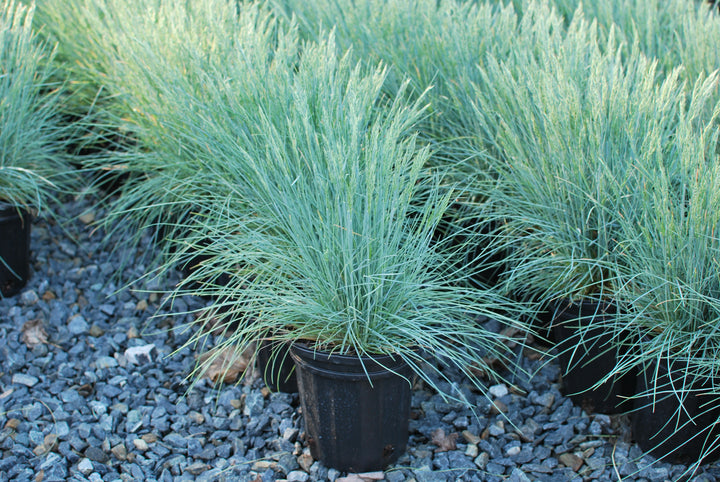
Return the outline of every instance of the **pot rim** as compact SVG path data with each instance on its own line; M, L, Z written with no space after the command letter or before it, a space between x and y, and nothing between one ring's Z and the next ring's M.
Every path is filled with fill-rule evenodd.
M410 366L400 355L384 354L371 355L363 356L338 354L311 348L306 342L296 341L290 347L290 354L297 366L331 377L340 376L344 379L363 379L367 380L380 378L388 376L401 376L407 378Z

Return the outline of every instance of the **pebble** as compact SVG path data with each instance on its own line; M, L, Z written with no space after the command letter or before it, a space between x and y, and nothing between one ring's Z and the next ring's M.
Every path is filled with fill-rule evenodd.
M574 472L578 472L584 463L583 459L576 455L571 453L562 453L558 458L560 463L561 463L567 467L571 468Z
M192 475L196 475L195 476L199 475L208 469L208 467L205 463L199 462L195 462L186 468L185 471Z
M109 356L102 356L95 360L94 364L97 369L106 369L113 368L119 366L118 360L113 357Z
M504 384L497 384L489 387L488 392L496 399L501 398L509 394L509 388Z
M549 409L554 405L555 397L553 393L548 392L537 396L535 399L535 403L547 409Z
M470 444L466 446L465 454L466 456L472 459L473 459L478 456L479 452L479 447L475 444Z
M12 377L12 383L17 384L23 385L27 387L33 387L39 382L39 378L21 373L15 373Z
M69 319L68 326L67 326L69 331L74 335L80 335L88 331L90 327L89 323L85 319L82 315L76 315Z
M474 463L480 470L484 470L486 467L490 459L490 457L489 453L485 452L483 452L474 459Z
M95 462L104 463L108 462L109 458L108 456L102 449L95 446L89 446L85 451L84 455L89 459Z
M128 456L127 450L124 444L122 443L121 443L111 448L111 452L118 460L122 461L127 460Z
M124 354L127 362L133 365L145 365L152 362L152 357L151 353L155 348L155 344L148 344L146 345L136 346L126 349Z
M492 424L488 429L489 435L493 436L494 437L498 437L504 434L505 432L505 425L503 421L502 420L498 420L498 421Z
M38 294L32 289L24 290L20 295L20 301L23 305L27 306L31 306L36 304L39 300Z
M87 476L91 473L93 472L94 468L91 460L87 458L82 458L79 462L77 467L78 469L83 475Z
M516 468L512 470L509 478L506 478L507 482L531 482L531 480L520 468Z
M506 456L511 457L513 457L520 454L522 450L522 448L518 445L510 447L506 450Z
M297 461L298 465L306 472L310 472L312 466L314 462L313 457L309 454L304 453L298 456Z
M133 444L138 451L144 452L148 450L149 446L147 442L141 438L142 439L135 439L133 440Z
M92 212L87 212L78 216L78 218L82 223L87 224L91 224L95 219L95 214Z
M286 479L289 482L304 482L308 480L309 478L309 474L303 471L298 470L294 470L287 474Z
M126 418L126 431L129 433L133 433L140 429L143 425L142 415L141 415L140 411L133 409L128 412Z
M70 433L70 429L68 423L65 421L59 421L55 423L55 432L59 438L63 439L67 437Z
M502 413L507 413L509 409L507 405L503 402L499 400L494 400L492 403L491 407L490 412L492 415L496 415Z

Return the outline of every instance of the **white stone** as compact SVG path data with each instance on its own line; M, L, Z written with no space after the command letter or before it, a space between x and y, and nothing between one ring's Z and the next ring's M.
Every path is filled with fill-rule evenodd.
M308 474L302 471L298 470L295 470L288 473L286 479L289 482L304 482L308 480L309 476Z
M146 452L149 448L148 444L142 439L135 439L134 438L133 443L136 449L142 452Z
M149 344L145 345L133 347L126 349L124 354L126 359L129 364L137 365L141 365L146 364L152 362L152 358L151 353L155 348L155 344Z
M91 461L87 458L82 458L79 462L77 467L80 472L84 475L87 476L94 471L93 466L93 465Z
M376 471L374 472L366 472L357 474L360 478L370 480L383 480L384 478L384 473L381 471Z
M521 451L521 447L519 446L512 446L506 451L506 455L509 457L515 456L519 454Z
M283 435L283 439L288 441L293 442L295 441L299 433L298 429L293 427L289 427L284 430Z
M505 384L499 384L497 385L491 386L488 390L491 395L496 399L501 398L505 396L510 392Z
M36 304L39 300L37 293L33 290L27 290L20 295L21 302L27 306Z
M468 444L466 448L465 455L473 459L479 455L479 449L477 445L475 444Z

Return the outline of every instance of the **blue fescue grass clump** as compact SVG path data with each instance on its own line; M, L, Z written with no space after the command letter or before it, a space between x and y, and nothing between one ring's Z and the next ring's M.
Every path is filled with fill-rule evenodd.
M32 28L33 8L14 1L4 1L1 6L0 17L0 104L0 202L24 209L43 213L48 211L48 204L59 192L69 188L69 162L64 148L69 136L68 130L62 127L59 117L60 109L59 102L65 84L54 79L52 58L55 54L53 46L40 41Z

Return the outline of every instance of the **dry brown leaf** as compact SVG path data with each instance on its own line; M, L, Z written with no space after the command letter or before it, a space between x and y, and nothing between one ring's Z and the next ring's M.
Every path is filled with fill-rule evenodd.
M454 433L446 434L442 428L437 428L432 434L432 443L439 447L434 452L444 452L448 451L457 450L456 441L458 437L458 433Z
M474 363L468 367L471 373L475 376L479 378L492 378L488 374L487 368L490 368L490 373L502 371L502 370L507 368L503 362L503 361L498 358L489 356L487 357L483 357L482 360L483 364Z
M249 347L243 353L238 353L237 349L233 347L225 347L220 349L214 348L199 356L198 361L201 365L211 363L204 374L214 383L222 383L231 384L236 382L240 376L248 367L254 351L254 347Z
M50 433L52 434L47 434L44 438L43 445L46 447L47 451L56 451L58 447L58 437L56 434Z
M35 346L41 344L48 344L48 336L45 330L41 319L38 318L25 322L22 328L22 340L30 350Z

